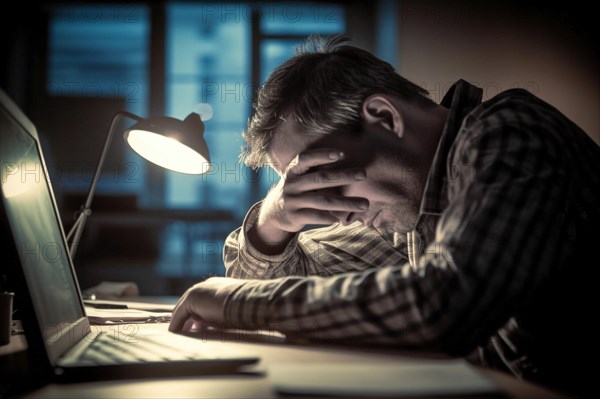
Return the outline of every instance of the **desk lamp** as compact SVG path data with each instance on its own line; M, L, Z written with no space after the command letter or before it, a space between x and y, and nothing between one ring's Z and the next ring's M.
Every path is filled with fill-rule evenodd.
M73 239L69 249L70 255L74 257L86 220L91 214L91 204L104 162L118 121L124 116L138 122L124 132L124 139L134 151L144 158L162 167L179 172L189 174L202 174L210 171L210 160L208 148L203 136L204 132L204 125L198 113L191 113L183 121L169 117L154 117L145 119L128 112L122 111L115 114L112 120L93 178L86 200L75 222L67 235L67 242Z

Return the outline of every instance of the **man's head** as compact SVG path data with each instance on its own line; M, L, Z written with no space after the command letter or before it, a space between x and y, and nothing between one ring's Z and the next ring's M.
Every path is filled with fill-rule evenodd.
M338 188L338 195L367 198L370 208L361 214L336 212L335 216L343 225L357 220L398 231L410 229L415 222L426 174L441 130L439 106L429 99L425 90L399 76L390 65L364 50L346 44L347 39L337 36L323 42L313 38L292 57L274 71L259 92L254 114L245 133L246 149L241 155L247 165L254 167L269 165L282 174L298 153L313 148L334 148L344 153L344 159L323 168L359 168L367 172L367 178L362 181Z
M258 97L254 106L255 112L244 135L246 147L241 157L247 165L255 168L268 165L268 152L273 137L284 121L295 121L307 136L317 137L340 131L352 134L361 130L361 110L364 100L374 94L388 94L397 96L407 101L432 104L427 91L398 75L390 64L357 47L348 45L349 39L343 36L333 36L326 40L313 37L296 50L296 55L275 69L258 93Z

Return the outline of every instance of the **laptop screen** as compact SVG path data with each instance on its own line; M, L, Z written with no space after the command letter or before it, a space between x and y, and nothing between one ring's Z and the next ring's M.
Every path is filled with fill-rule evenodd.
M1 194L5 210L24 275L28 286L38 322L47 347L59 340L63 331L85 316L67 248L65 244L64 236L36 130L31 123L0 90L0 128Z

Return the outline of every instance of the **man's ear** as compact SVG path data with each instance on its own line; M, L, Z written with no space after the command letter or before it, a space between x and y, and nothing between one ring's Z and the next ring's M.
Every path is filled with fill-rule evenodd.
M362 105L361 115L364 121L369 124L376 124L391 132L395 133L398 137L402 137L404 132L404 120L397 107L396 103L388 96L381 94L374 94L365 99Z

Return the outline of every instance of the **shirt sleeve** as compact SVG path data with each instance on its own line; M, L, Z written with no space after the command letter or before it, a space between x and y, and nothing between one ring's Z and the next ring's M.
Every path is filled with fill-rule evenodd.
M231 233L227 238L224 246L223 257L227 276L244 279L269 279L288 276L306 276L313 275L328 276L344 272L360 271L390 263L399 263L407 260L406 245L406 237L399 237L356 223L349 226L342 226L337 223L327 227L311 229L294 235L282 253L275 255L266 255L257 250L247 238L247 233L256 221L261 202L252 207L248 212L242 226Z
M379 268L327 277L292 277L246 283L228 297L224 309L225 324L246 328L270 328L282 331L293 337L349 343L389 344L439 349L448 352L466 354L498 328L538 289L561 263L567 251L564 233L565 207L569 184L560 143L544 134L546 129L557 129L552 118L533 104L519 104L525 116L515 117L513 106L499 104L463 126L462 142L457 145L448 162L464 165L469 172L451 181L450 202L442 215L436 228L435 242L429 244L415 264L391 263Z

